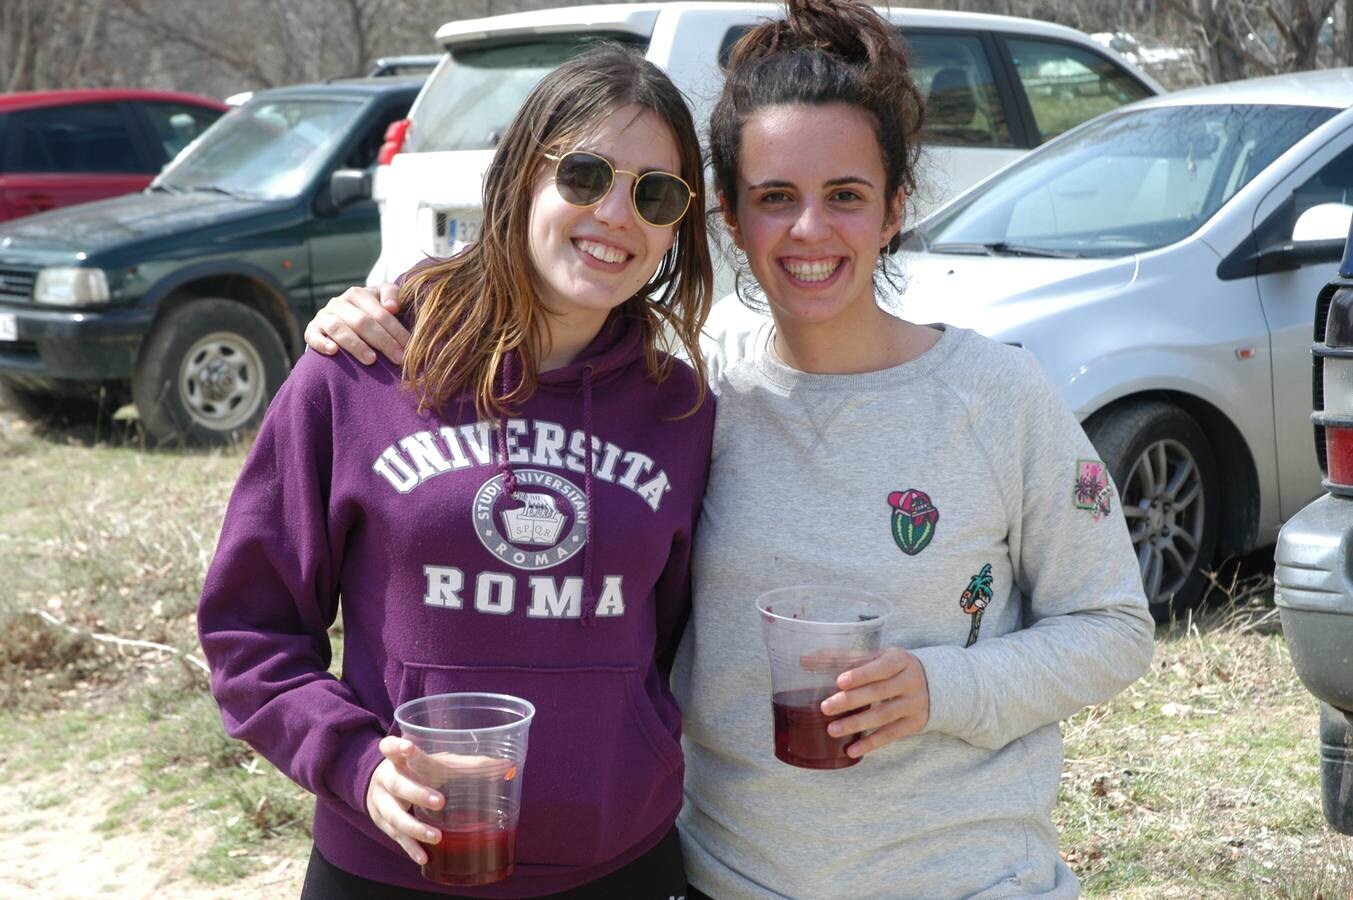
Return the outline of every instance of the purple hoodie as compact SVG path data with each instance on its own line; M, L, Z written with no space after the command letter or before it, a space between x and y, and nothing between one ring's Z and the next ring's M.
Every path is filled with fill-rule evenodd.
M425 890L439 890L367 816L364 795L399 702L451 690L515 694L534 702L514 876L493 886L442 890L485 897L528 897L560 891L600 878L652 848L673 824L683 796L679 714L656 659L670 659L689 608L689 550L708 469L713 417L712 398L687 418L695 398L695 375L683 364L661 385L647 378L639 323L614 314L573 365L541 375L539 390L504 423L478 422L469 401L458 418L420 414L395 365L305 354L274 400L234 491L200 604L198 625L227 732L247 742L317 797L313 836L322 854L341 869L373 880ZM331 676L328 633L342 594L343 675Z

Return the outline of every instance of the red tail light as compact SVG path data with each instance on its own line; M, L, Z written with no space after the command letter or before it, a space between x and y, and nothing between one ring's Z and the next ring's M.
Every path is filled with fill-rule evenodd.
M1353 485L1353 427L1326 425L1325 429L1328 465L1328 481L1341 486Z
M1324 487L1334 493L1353 497L1353 286L1342 276L1323 288L1317 300L1316 342L1313 347L1315 370L1312 420L1315 426L1317 458L1325 475Z
M401 151L412 120L406 118L392 122L387 128L384 137L384 142L379 152L378 159L378 165L389 165L394 157Z

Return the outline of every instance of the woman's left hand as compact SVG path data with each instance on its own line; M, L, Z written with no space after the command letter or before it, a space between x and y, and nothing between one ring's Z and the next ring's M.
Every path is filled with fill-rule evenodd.
M828 727L829 734L837 737L873 729L871 733L846 747L847 755L857 758L895 741L919 732L929 720L929 692L924 668L916 657L903 649L890 647L872 661L843 673L836 680L841 691L822 701L821 708L824 715L833 716L861 710L831 723Z

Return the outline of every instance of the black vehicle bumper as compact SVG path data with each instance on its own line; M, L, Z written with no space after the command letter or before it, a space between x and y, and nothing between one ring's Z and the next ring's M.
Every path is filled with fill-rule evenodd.
M141 341L151 328L152 312L136 307L118 307L96 310L0 305L0 314L14 314L17 319L17 341L0 341L0 377L21 387L36 390L53 390L71 382L96 383L131 379Z

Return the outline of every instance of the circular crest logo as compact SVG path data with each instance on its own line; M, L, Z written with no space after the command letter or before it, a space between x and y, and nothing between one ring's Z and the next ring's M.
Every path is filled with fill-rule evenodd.
M534 469L514 470L517 488L515 495L508 496L504 486L505 476L500 474L484 483L475 496L473 512L476 533L484 547L500 560L519 569L538 570L555 566L570 558L585 546L587 529L585 495L577 486L557 473Z

